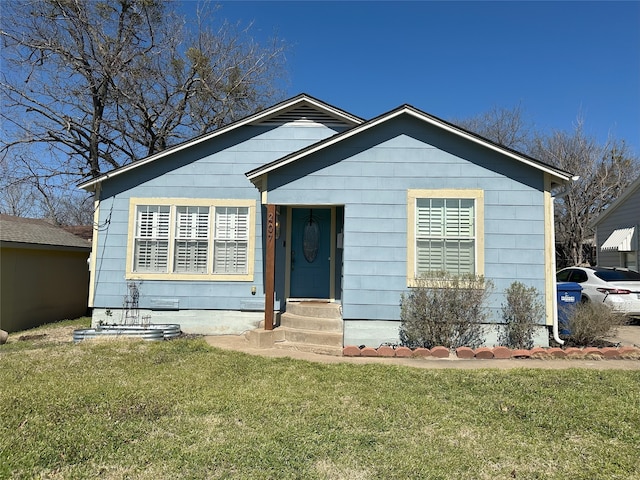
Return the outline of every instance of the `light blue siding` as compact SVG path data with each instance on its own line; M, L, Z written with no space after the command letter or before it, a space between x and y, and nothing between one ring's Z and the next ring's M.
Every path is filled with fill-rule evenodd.
M407 291L407 190L412 189L480 189L484 190L485 274L496 286L489 302L494 321L500 321L500 307L504 300L503 292L515 279L537 288L543 294L545 285L544 250L544 193L542 172L415 120L400 118L381 129L373 129L353 140L328 148L301 161L284 166L268 175L269 202L279 204L314 203L344 205L343 314L345 320L398 320L400 316L400 295Z
M152 299L168 297L178 299L180 309L240 310L264 304L262 233L260 193L246 177L246 172L334 134L334 130L323 127L297 127L293 126L265 127L246 126L227 134L188 148L102 182L98 243L96 260L94 308L122 309L124 297L127 293L126 267L126 252L128 237L129 198L251 199L256 200L255 249L254 280L245 282L199 281L195 275L193 281L145 280L139 283L139 308L152 308ZM256 286L257 294L251 295L251 286Z
M337 251L336 280L336 297L342 300L343 313L350 339L356 339L366 322L379 326L386 321L393 326L384 332L396 331L400 315L400 296L407 291L407 192L411 189L480 189L484 191L484 241L485 275L496 285L489 304L493 322L499 322L504 290L516 279L544 293L545 279L544 256L544 179L541 171L408 116L403 115L299 160L280 167L268 174L268 203L283 206L338 206L338 231L344 231L344 248ZM209 310L234 310L258 308L264 303L262 222L263 214L259 192L244 174L334 134L330 128L284 126L276 128L245 126L104 181L102 185L96 266L94 306L98 308L120 308L127 290L125 276L129 210L129 199L133 197L153 197L211 199L253 199L257 204L254 279L246 282L202 281L143 281L140 285L140 308L151 308L154 298L175 298L180 309ZM284 304L286 249L283 235L276 243L276 299ZM286 215L280 215L281 229L286 232ZM257 294L251 295L251 286L256 286ZM370 333L363 334L359 338L371 338Z

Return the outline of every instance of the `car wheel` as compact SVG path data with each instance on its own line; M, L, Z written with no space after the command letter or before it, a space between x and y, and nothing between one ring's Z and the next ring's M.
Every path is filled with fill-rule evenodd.
M581 301L580 299L581 304L586 304L590 302L590 300L589 298L585 296L581 296Z

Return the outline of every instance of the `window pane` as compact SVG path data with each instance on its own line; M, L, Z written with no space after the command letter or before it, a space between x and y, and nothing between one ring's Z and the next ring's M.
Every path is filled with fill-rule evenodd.
M603 270L594 272L596 277L608 282L615 281L640 281L640 273L634 271L614 270ZM630 253L629 256L635 255L635 253ZM586 274L584 275L585 279L586 279Z
M475 199L446 199L417 199L416 204L416 273L420 274L431 271L439 271L443 270L456 274L475 273Z
M208 249L208 242L204 241L176 241L175 253L174 270L178 272L207 273Z
M215 210L215 227L214 258L214 273L245 274L248 270L248 250L249 228L249 211L248 207L217 207Z
M455 240L447 242L447 256L446 271L459 275L467 273L473 273L475 262L475 255L474 240Z
M457 242L458 264L458 274L470 274L474 273L475 267L475 242L472 240L461 240Z
M170 210L170 206L147 206L138 206L136 210L136 235L134 249L134 271L141 272L166 272L168 267L168 247Z
M445 269L444 258L445 260L444 252L445 254L444 242L440 240L424 240L417 243L417 273L420 274L431 271L441 271Z
M574 270L571 276L570 281L572 282L581 283L587 281L588 277L586 273L586 272L579 270Z
M445 208L444 199L417 199L417 226L416 231L419 237L428 236L442 236L445 222Z
M136 240L134 255L134 269L138 272L166 272L168 266L167 262L168 258L168 241Z
M216 231L215 238L228 240L241 239L248 239L248 207L216 207Z
M458 220L460 228L459 235L463 237L475 237L475 223L474 200L464 199L460 201Z
M248 257L248 242L222 241L216 241L214 245L214 273L242 274L247 273Z
M137 206L137 212L136 237L141 238L169 238L169 230L170 206Z
M176 209L176 223L174 263L174 272L199 273L207 273L208 256L209 220L209 207L202 207L183 206Z
M178 207L176 217L176 238L185 239L208 239L209 231L209 207Z
M459 257L460 259L459 250L459 242L454 240L455 241L445 241L445 261L444 270L455 274L459 274Z
M624 255L623 261L624 259L624 263L623 263L625 267L636 272L638 271L637 252L633 251L631 252L626 252L622 255Z

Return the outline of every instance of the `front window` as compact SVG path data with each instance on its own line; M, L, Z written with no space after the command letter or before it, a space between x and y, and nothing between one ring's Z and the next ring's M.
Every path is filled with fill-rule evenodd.
M407 197L407 284L414 287L418 278L441 272L446 272L454 276L469 275L484 275L484 191L476 189L456 189L428 190L409 190Z
M420 275L430 272L443 271L456 275L469 274L475 274L475 199L427 198L418 198L416 206L416 273Z
M214 280L251 280L253 275L253 241L251 227L255 221L255 202L247 200L207 200L159 199L163 204L146 203L144 199L131 199L132 216L130 223L127 278L154 279L187 279L195 277Z

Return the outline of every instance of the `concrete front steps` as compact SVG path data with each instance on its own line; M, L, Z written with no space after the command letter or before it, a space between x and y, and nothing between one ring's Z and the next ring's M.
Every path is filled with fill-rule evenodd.
M343 344L343 321L339 304L320 301L287 301L286 312L281 315L279 326L270 331L266 331L262 322L259 329L247 332L246 337L256 348L269 348L273 347L294 350L338 356L342 356Z

